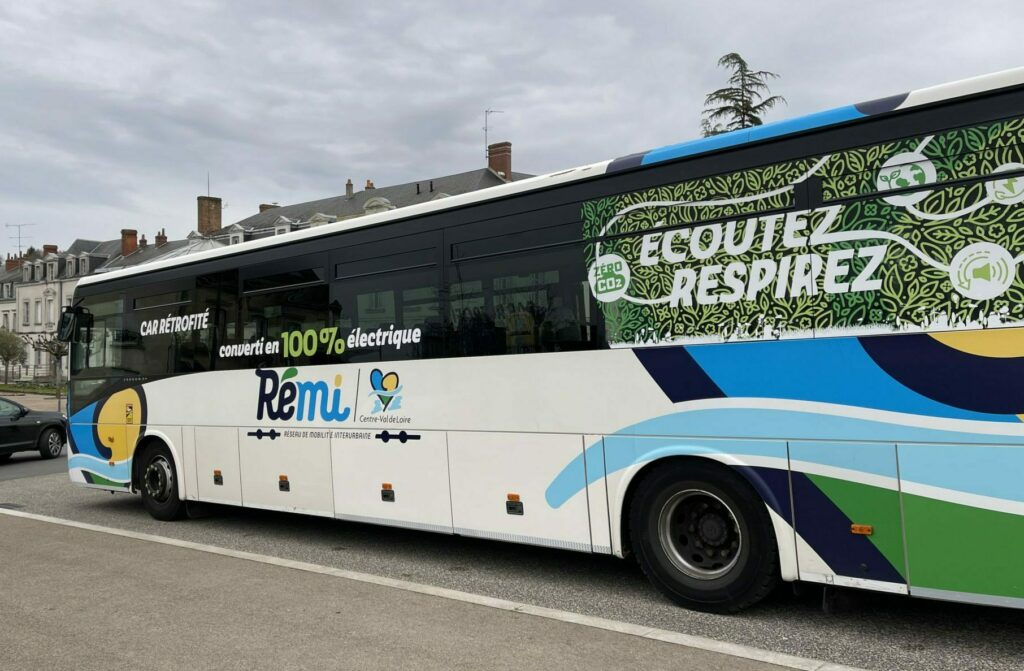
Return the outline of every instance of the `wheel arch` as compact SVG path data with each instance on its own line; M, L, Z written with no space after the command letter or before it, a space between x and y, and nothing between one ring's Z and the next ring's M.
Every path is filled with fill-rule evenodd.
M712 464L718 468L738 475L751 486L768 509L772 522L772 533L779 553L781 578L790 582L797 579L795 540L793 536L791 509L787 490L783 499L765 480L759 472L732 455L721 453L700 455L673 455L660 457L633 467L623 474L620 490L622 494L614 503L619 522L617 530L618 538L613 538L613 548L617 542L621 555L628 556L633 552L629 545L630 531L630 509L639 483L649 474L657 470L678 464Z
M171 455L177 478L178 495L181 500L185 500L185 479L181 456L173 441L163 432L156 430L147 430L138 440L133 453L131 471L131 487L133 492L139 492L142 464L140 459L134 457L141 455L153 445L161 445L167 448Z

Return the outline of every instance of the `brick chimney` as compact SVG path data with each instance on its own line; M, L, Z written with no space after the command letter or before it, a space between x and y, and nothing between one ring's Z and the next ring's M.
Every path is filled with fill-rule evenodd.
M345 194L347 198L352 198L353 196L354 187L351 178L348 178L345 187Z
M148 243L144 234L143 234L140 240L139 241L139 246L142 250L146 248Z
M512 146L510 142L505 141L488 145L488 168L495 172L500 176L507 181L511 181L512 169Z
M259 206L259 211L261 213L267 210L279 207L279 205L275 203L272 204L262 203Z
M23 261L23 257L16 257L8 254L5 262L5 271L10 271L15 269L21 266Z
M137 249L137 230L131 229L121 229L121 255L126 256Z
M208 236L221 230L221 219L222 203L221 198L209 196L197 196L198 210L198 218L197 229L198 233L204 236Z
M370 190L375 189L375 187L372 180L368 179L367 179L366 183L365 190Z
M165 231L165 229L161 229L155 236L155 246L158 248L166 244L167 242L167 237Z
M43 245L43 257L52 254L58 254L58 245L47 244L49 245Z

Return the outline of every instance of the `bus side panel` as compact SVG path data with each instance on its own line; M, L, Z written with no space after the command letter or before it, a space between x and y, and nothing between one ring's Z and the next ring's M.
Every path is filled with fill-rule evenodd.
M899 444L898 449L910 571L910 592L915 595L1009 606L1024 607L1024 492L1020 482L1024 469L1024 447L999 445Z
M336 432L331 442L335 509L335 515L342 519L452 533L452 520L446 436L444 432L403 429L406 439L401 439L387 430L367 430Z
M583 461L583 436L576 434L448 432L453 522L457 534L592 552L586 486L586 471ZM553 495L544 474L560 472L565 491L572 491L570 496ZM565 464L573 464L572 468L563 471Z
M253 426L239 429L238 434L243 506L327 516L334 516L334 503L329 432L325 430L314 430L319 436L302 435L314 431L280 430Z
M199 500L215 503L238 505L242 504L242 488L237 429L233 427L196 426L194 430L195 434L195 473Z
M896 450L895 444L806 440L790 442L791 483L801 580L868 588L906 594L905 557L897 475Z

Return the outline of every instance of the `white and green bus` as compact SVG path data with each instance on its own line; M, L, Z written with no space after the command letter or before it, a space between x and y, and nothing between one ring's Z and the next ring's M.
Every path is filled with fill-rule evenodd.
M157 519L179 519L193 500L637 558L656 587L681 605L724 613L757 603L779 581L804 581L1001 606L1024 607L1024 279L1024 70L1014 70L707 138L406 208L82 279L61 325L72 346L69 476L83 486L137 493Z

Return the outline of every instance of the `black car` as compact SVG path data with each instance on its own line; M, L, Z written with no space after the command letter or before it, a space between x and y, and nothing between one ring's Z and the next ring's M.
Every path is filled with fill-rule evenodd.
M63 449L67 434L67 418L59 412L32 410L6 398L0 398L0 463L8 460L12 453L26 451L38 451L43 459L50 459L59 456Z

